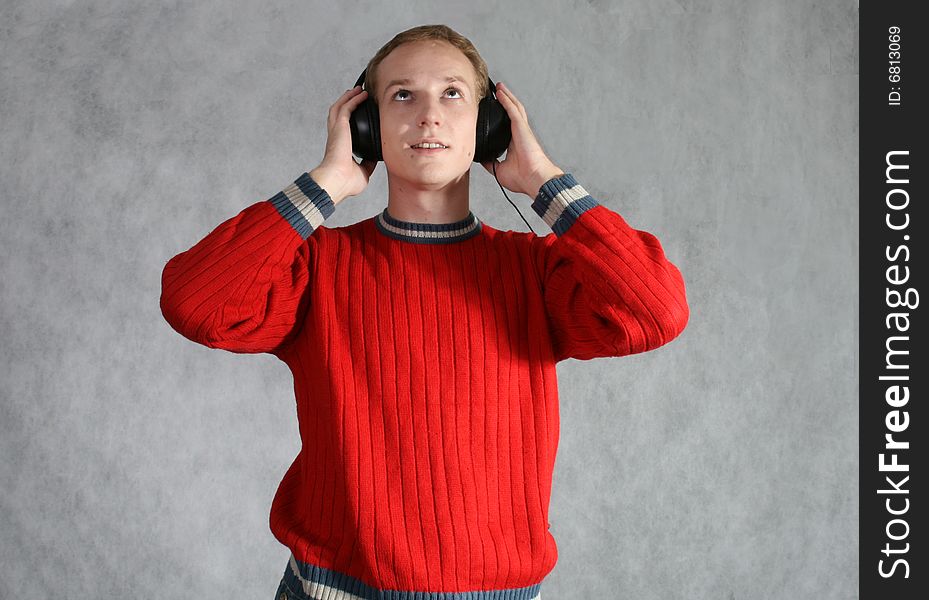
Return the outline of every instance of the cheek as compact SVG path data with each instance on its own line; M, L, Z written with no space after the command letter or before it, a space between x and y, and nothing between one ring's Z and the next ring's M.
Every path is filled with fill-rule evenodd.
M473 147L475 140L477 118L477 114L473 110L469 109L454 113L448 113L446 121L449 128L453 130L453 136L460 148Z
M408 137L408 133L406 131L408 128L388 119L382 119L380 122L380 134L382 149L382 153L396 154L398 151L402 151L402 141Z
M407 123L399 122L395 120L388 119L386 120L381 120L381 143L395 147L402 145L404 140L409 139L411 127Z

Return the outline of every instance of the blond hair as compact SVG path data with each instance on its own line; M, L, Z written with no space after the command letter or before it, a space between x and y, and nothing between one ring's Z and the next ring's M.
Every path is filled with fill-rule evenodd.
M399 46L405 43L432 40L438 40L446 42L460 50L471 63L476 73L475 92L478 101L484 97L488 91L488 67L470 40L443 24L431 24L418 26L399 33L377 51L368 63L365 78L364 85L369 97L377 103L377 87L378 83L377 68L386 56Z

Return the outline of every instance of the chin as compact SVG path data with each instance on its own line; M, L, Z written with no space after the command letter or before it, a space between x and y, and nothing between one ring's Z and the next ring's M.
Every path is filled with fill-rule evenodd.
M389 174L393 173L403 179L424 183L438 184L443 183L448 184L453 183L469 175L472 162L461 165L424 162L419 164L402 156L399 160L400 168L396 168L398 161L394 160L385 160L385 165Z
M456 183L461 179L461 175L451 175L443 173L434 173L428 172L426 173L412 174L407 180L421 185L434 187L440 189Z

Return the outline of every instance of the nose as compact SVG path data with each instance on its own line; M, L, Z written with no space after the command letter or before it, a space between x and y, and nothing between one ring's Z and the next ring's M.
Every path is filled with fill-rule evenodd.
M429 125L440 125L443 120L440 101L436 99L426 99L421 105L421 111L418 120L420 126Z

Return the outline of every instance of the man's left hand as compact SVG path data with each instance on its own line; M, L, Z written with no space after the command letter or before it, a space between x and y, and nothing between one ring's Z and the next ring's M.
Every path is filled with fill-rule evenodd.
M542 185L552 178L565 174L546 155L529 126L526 110L521 103L503 83L497 82L496 97L506 111L511 123L512 138L506 152L506 157L503 161L495 160L481 163L489 173L494 174L494 163L496 163L496 176L502 186L514 192L525 194L535 199Z

